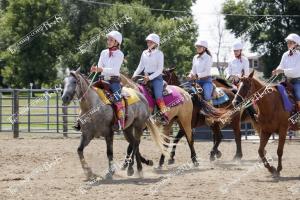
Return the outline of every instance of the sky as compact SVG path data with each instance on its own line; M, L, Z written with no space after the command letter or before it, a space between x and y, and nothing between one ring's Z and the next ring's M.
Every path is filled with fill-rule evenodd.
M217 26L218 22L218 17L221 21L221 26L225 29L225 25L224 16L220 15L222 7L222 5L226 0L197 0L195 4L191 7L194 18L194 20L198 26L199 38L204 39L208 41L210 51L212 52L214 61L216 61L216 57L218 37L218 30ZM231 34L229 30L225 30L224 33L224 38L221 46L220 61L224 61L224 58L227 62L233 55L232 48L233 43L237 41L242 41L238 38L235 38L233 34ZM249 47L249 44L245 45L244 53L249 55L252 54L248 51Z

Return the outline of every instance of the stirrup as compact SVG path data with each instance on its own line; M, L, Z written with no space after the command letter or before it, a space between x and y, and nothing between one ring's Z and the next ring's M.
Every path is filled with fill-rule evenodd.
M78 121L76 121L74 125L71 127L77 131L80 131L81 129L81 127Z

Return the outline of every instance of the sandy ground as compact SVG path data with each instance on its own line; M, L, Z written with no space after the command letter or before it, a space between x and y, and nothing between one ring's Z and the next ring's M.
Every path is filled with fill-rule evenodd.
M114 145L114 155L117 171L113 180L100 180L96 182L86 182L76 151L79 141L78 135L65 139L58 137L51 138L47 136L30 136L22 135L23 139L12 139L11 135L1 134L0 139L0 199L6 200L13 199L36 199L40 200L49 199L98 199L120 199L124 200L139 199L259 199L300 199L300 141L287 141L285 148L283 160L283 170L279 179L275 179L258 163L257 154L258 143L254 141L243 141L243 148L244 157L241 163L232 161L235 150L235 142L225 142L221 144L220 149L224 155L218 160L210 163L208 155L211 145L208 141L195 143L195 148L201 164L197 169L191 165L189 149L185 140L180 143L176 156L176 163L172 165L167 165L161 170L155 170L159 157L159 152L152 141L144 138L141 144L141 151L144 156L154 160L154 167L143 165L143 178L136 176L128 177L125 171L119 170L127 144L124 140L116 139ZM85 151L86 160L96 174L104 175L107 168L106 149L105 142L100 139L92 141ZM269 160L277 166L277 158L276 154L277 142L268 143L267 152Z

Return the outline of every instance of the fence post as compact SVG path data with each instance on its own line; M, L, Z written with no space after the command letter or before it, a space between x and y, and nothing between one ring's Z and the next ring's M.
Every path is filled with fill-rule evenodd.
M32 90L28 90L28 96L27 100L28 112L27 110L28 116L27 122L28 124L27 123L28 128L28 132L32 131L31 130L31 104Z
M68 107L66 106L62 106L63 120L63 135L64 137L68 137L67 133L68 131L68 116L67 118L68 112Z
M2 130L2 94L0 91L0 133Z
M56 93L56 119L57 133L59 133L59 97L57 91Z
M12 117L13 123L13 136L14 138L18 138L19 136L19 93L18 95L19 91L17 90L13 90L13 119Z

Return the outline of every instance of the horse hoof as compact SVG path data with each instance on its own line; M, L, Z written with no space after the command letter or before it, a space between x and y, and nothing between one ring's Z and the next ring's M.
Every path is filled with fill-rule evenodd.
M222 154L220 151L217 151L216 153L216 157L219 158L221 158Z
M153 169L157 170L160 170L164 167L162 165L159 165Z
M127 170L125 169L129 166L128 165L127 163L124 163L121 168L121 170L124 170L122 171Z
M168 160L168 165L171 165L175 163L175 159L171 158Z
M138 171L137 174L138 177L140 178L144 178L143 171Z
M235 161L240 161L242 158L242 156L238 154L236 154L233 159Z
M199 166L199 162L198 161L194 161L194 163L193 161L194 167L198 167Z
M134 173L134 169L132 168L128 168L127 171L127 176L132 176Z
M109 173L107 173L104 177L105 180L112 180L113 178L113 174Z
M153 166L154 164L152 160L149 160L147 165L149 166Z

